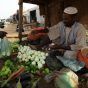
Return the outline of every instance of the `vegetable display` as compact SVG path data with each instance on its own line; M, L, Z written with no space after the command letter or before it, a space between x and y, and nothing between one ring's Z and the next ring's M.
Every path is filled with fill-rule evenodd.
M17 67L15 67L13 62L10 60L6 60L4 64L4 65L0 71L0 77L5 78L9 77L12 72L16 70Z
M11 73L11 69L9 67L5 66L3 66L2 70L0 72L0 77L4 78L8 77Z
M27 69L28 70L32 72L33 73L37 70L41 69L45 63L45 60L48 55L49 54L39 51L33 50L28 46L21 46L17 49L19 50L17 58L20 60L18 61L24 65L24 63Z

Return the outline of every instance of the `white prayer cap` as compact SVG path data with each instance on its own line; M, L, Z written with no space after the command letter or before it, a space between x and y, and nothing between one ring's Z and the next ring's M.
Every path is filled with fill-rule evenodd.
M78 12L77 8L73 7L68 7L64 9L64 13L70 14L74 14L78 13Z

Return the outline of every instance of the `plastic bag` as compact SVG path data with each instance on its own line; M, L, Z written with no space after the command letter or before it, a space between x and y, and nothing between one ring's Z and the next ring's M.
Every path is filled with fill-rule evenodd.
M2 40L0 37L0 58L4 56L10 56L11 52L11 48L10 43L5 36Z
M78 71L84 67L85 65L83 62L79 61L74 58L75 59L64 58L66 57L57 56L57 60L58 58L63 64L65 66L69 68L74 71Z
M66 68L62 69L59 73L57 78L56 76L55 83L55 87L58 88L78 88L78 83L79 85L78 80L78 76L72 71L69 69Z

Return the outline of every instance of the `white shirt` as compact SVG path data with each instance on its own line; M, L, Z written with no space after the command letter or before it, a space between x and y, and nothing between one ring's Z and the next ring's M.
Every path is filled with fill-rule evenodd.
M86 44L86 39L85 30L86 30L82 24L80 24L79 27L80 30L77 32L76 41L76 43L71 45L71 49L74 50L79 50L88 44ZM59 28L60 24L58 22L58 24L52 27L50 27L48 35L49 35L49 38L55 42L56 42L57 39L60 35ZM66 41L67 41L69 36L68 36L71 30L72 29L67 27L66 30Z

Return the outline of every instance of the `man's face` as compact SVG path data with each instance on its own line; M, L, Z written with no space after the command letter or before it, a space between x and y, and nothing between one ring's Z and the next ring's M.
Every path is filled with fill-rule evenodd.
M66 26L72 26L75 20L74 16L69 14L63 13L63 21Z

